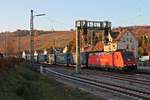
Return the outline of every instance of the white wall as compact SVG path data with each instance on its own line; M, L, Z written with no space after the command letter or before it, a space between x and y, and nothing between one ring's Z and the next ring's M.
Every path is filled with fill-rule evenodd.
M138 40L134 37L132 33L128 32L123 35L118 43L118 49L127 49L127 45L128 45L128 49L129 51L133 51L136 58L138 57Z

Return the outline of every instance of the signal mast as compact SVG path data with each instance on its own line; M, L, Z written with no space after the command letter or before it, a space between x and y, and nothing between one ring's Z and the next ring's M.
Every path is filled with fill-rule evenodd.
M81 72L80 65L80 35L82 32L83 42L84 46L87 46L88 44L88 32L89 30L94 32L92 33L95 34L94 31L99 31L104 30L104 36L103 40L105 45L107 45L109 40L108 37L108 36L111 31L111 22L107 21L92 21L82 20L78 20L75 22L76 32L76 62L77 60L76 69L76 73L80 74L79 73Z

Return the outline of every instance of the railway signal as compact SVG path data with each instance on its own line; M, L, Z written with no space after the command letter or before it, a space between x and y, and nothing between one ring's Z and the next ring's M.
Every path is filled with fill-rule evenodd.
M88 32L88 30L93 30L91 31L95 30L97 31L101 30L104 30L104 40L103 40L105 45L107 45L108 41L108 35L110 31L111 33L111 22L107 21L92 21L82 20L78 20L75 22L76 32L76 63L77 61L76 66L76 73L80 73L81 72L80 65L80 35L81 31ZM83 42L87 42L87 38L87 36L82 36L86 38L83 40L86 40L86 41ZM83 35L87 35L87 33L83 33Z

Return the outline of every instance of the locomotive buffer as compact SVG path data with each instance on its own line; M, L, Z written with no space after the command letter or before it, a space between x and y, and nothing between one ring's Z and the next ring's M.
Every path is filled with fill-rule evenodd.
M107 21L92 21L82 20L78 20L75 22L76 32L76 63L77 61L76 66L76 72L78 75L81 71L80 64L81 66L80 61L80 33L83 32L88 32L88 30L96 31L100 31L103 30L104 32L104 38L103 40L105 45L107 45L108 41L108 35L111 31L111 22ZM86 38L84 40L87 40L87 36L83 36ZM87 33L84 33L84 35L87 35ZM83 41L85 42L87 41Z

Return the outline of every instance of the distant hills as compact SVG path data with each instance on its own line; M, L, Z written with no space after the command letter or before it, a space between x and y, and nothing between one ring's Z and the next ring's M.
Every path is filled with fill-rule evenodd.
M54 47L59 48L64 48L68 43L73 42L74 42L75 38L75 32L74 30L68 31L44 31L36 30L35 33L35 39L34 37L35 43L34 48L37 49L42 49ZM28 50L30 46L29 47L30 42L30 38L29 36L30 32L27 30L18 30L14 32L5 32L0 34L0 52L4 53L5 49L7 53L12 53L14 54L18 52L19 42L20 40L20 43L21 51L26 50ZM150 26L131 26L129 27L120 27L112 29L113 31L118 32L123 32L127 30L128 30L134 33L139 40L143 35L148 35L146 36L150 37Z
M122 31L128 30L134 33L137 38L141 37L143 35L149 35L150 33L150 26L130 26L126 27L120 27L113 29L113 31L124 32Z
M34 42L34 48L37 49L42 49L54 47L59 48L63 48L70 42L73 35L74 33L75 35L75 31L35 31ZM12 53L14 54L18 52L19 42L20 40L20 45L21 51L25 50L29 50L30 46L29 43L30 45L30 38L29 34L30 32L26 30L19 30L18 32L18 30L14 32L9 33L11 32L1 33L0 36L0 52L4 53L5 49L7 53Z

